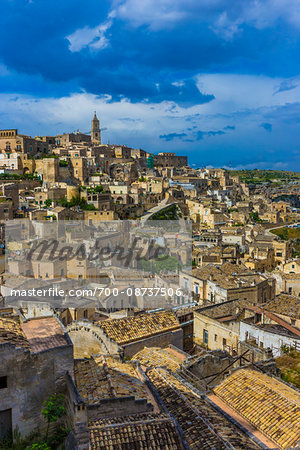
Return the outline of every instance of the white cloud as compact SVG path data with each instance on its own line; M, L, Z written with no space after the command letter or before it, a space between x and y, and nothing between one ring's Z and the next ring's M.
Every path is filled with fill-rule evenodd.
M69 42L69 48L71 52L77 52L81 50L85 47L89 47L90 49L99 50L106 48L109 44L109 41L105 34L112 24L112 20L107 20L106 22L102 23L97 26L93 28L86 26L82 28L77 30L73 33L65 37Z
M215 100L206 104L202 105L202 111L208 114L212 113L231 114L236 112L257 109L263 107L274 107L286 104L300 101L300 85L296 86L293 90L287 90L279 92L274 96L274 92L278 91L278 86L287 81L282 78L273 78L265 76L259 76L231 74L202 74L197 77L197 85L201 92L215 95Z
M240 32L243 24L251 25L257 28L264 28L273 25L276 21L281 20L285 21L296 28L300 28L300 4L299 0L212 0L115 0L113 3L113 14L119 18L128 21L134 26L146 25L153 29L158 29L175 26L178 22L193 18L200 21L208 22L213 30L225 39L231 39Z
M118 0L114 2L114 15L119 18L128 21L135 26L148 25L154 29L162 28L168 25L173 25L187 16L188 12L186 8L194 2L190 0L186 0L186 6L182 8L182 2L179 0Z
M180 153L189 153L192 163L211 163L215 165L226 165L230 159L250 167L273 167L284 168L287 164L290 168L297 157L298 145L298 121L300 106L300 87L272 95L275 86L279 86L284 80L279 78L255 77L231 75L208 74L199 75L198 82L202 90L214 94L216 99L208 104L196 105L190 108L181 108L171 102L163 102L159 104L143 103L131 103L125 99L119 102L112 102L109 96L101 97L83 92L60 98L37 98L30 96L14 94L0 94L0 128L18 128L21 133L35 135L54 135L79 129L83 132L89 131L94 109L96 110L102 127L108 128L103 133L103 142L107 142L145 148L150 151L176 151ZM173 133L186 133L185 139L166 142L158 136ZM270 123L274 126L272 133L267 133L260 127L260 123ZM226 134L206 135L211 131L222 131ZM198 131L203 131L203 139L196 141ZM287 162L281 162L283 152L287 157Z

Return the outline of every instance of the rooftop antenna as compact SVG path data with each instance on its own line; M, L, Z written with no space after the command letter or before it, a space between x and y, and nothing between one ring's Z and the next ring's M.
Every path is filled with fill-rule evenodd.
M229 162L229 169L231 170L232 167L231 160Z

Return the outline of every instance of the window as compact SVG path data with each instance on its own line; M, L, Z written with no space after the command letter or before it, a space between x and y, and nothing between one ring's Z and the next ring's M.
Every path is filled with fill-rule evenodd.
M199 285L197 284L195 284L195 294L198 294L199 292Z
M84 310L83 316L85 317L83 318L87 318L88 314L87 315L87 310Z
M223 347L226 346L227 342L227 341L224 337L223 339Z
M218 337L216 333L214 336L214 341L217 342L217 339Z
M207 346L208 342L208 331L204 329L203 332L203 338L204 344L206 344Z
M288 294L291 295L292 295L292 289L290 286L288 289Z
M295 319L291 319L291 325L295 326L296 322L296 320Z
M7 387L7 376L0 376L0 389L8 388Z

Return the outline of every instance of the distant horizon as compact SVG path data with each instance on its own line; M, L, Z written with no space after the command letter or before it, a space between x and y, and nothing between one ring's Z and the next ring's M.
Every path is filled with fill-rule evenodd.
M213 169L238 170L247 170L251 171L256 170L275 171L292 172L300 173L300 167L299 170L293 169L267 168L269 167L263 168L256 167L250 168L244 168L241 162L238 166L220 165L213 165L209 164L198 166L197 167L197 163L190 163L188 153L180 152L180 150L176 151L172 150L162 150L152 151L142 146L136 146L135 148L141 148L147 152L156 154L160 152L173 152L177 155L184 156L188 156L188 164L191 168L195 170L208 169ZM21 134L33 137L52 136L56 136L61 134L76 133L88 134L91 133L87 130L84 132L79 129L52 134L46 133L42 134L30 133L24 132L17 127L0 127L1 130L8 130L17 129L19 134ZM113 143L108 141L101 144L102 145L122 145L130 147L127 143Z
M146 149L150 152L171 151L188 156L191 163L196 165L229 166L248 169L300 170L300 13L297 1L248 0L244 2L195 0L110 0L82 2L78 0L68 0L48 2L31 2L20 0L17 6L9 0L3 0L0 24L0 128L17 128L23 133L34 135L56 134L79 129L84 132L89 129L93 111L96 110L102 127L107 129L103 134L103 140Z

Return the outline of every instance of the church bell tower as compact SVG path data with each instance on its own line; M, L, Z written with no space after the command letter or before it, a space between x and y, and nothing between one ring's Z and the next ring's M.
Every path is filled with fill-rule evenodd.
M101 136L100 123L98 118L97 117L96 113L95 111L94 117L92 121L91 130L91 142L94 144L101 144Z

